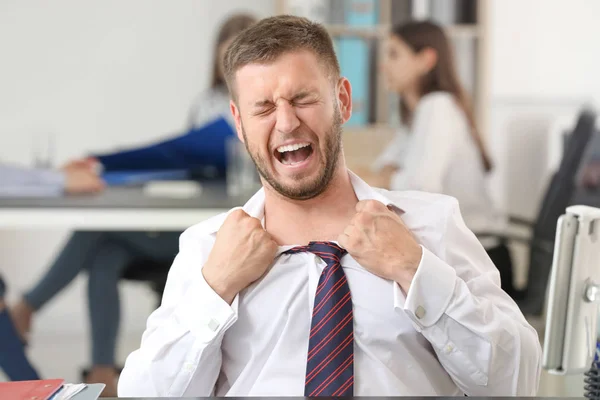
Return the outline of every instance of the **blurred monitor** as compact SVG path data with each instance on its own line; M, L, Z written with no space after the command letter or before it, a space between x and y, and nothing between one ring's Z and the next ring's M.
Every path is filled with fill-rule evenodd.
M543 368L554 374L568 374L585 372L590 369L596 350L598 303L600 296L600 256L600 242L598 238L600 231L600 209L586 206L571 206L558 220L553 262L550 281L548 307L543 354Z

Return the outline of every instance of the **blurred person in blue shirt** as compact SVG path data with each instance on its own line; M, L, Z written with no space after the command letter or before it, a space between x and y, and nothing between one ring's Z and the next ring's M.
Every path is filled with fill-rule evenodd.
M64 288L82 271L88 271L88 303L91 327L92 345L92 367L86 378L86 382L99 382L107 384L104 395L116 397L116 383L118 376L115 360L116 343L120 319L120 307L118 283L128 265L137 260L155 260L165 264L165 278L172 260L178 251L179 232L97 232L77 231L71 237L48 271L30 291L12 308L11 313L20 334L26 341L30 328L33 314ZM224 175L225 165L225 140L235 133L229 110L229 96L222 73L221 64L225 50L234 37L257 20L245 13L229 17L221 27L215 45L211 87L194 100L188 120L188 131L182 135L145 147L73 161L66 166L66 170L101 171L105 172L124 171L184 169L201 178L212 178Z

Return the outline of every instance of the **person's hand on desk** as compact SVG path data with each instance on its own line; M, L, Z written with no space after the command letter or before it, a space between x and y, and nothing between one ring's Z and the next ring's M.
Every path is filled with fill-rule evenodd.
M64 170L65 178L65 192L69 194L76 194L97 193L101 191L105 188L105 185L101 178L94 172L85 168L72 168L70 169Z
M87 170L93 172L97 172L97 167L99 163L97 159L92 157L86 157L88 158L76 159L71 161L64 165L61 169L66 172L77 170Z

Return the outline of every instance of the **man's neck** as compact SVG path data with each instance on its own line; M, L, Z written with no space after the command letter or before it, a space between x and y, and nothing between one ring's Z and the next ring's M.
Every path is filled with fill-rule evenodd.
M335 241L350 222L355 213L355 208L358 201L345 165L341 162L326 191L312 199L300 201L288 199L275 192L271 187L265 187L265 226L267 231L279 245L304 245L311 241Z

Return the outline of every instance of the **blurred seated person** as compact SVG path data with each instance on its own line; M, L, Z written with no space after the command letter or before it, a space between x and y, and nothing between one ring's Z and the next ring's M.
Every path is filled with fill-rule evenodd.
M63 289L83 270L88 271L88 302L92 340L92 367L86 378L87 382L101 382L107 385L103 395L116 397L116 382L118 375L115 360L115 351L120 319L120 307L118 284L127 266L136 260L155 260L165 264L165 277L178 248L180 232L86 232L78 231L73 234L48 271L11 311L15 323L21 335L26 339L31 328L32 315ZM184 135L154 145L112 154L100 155L93 158L73 161L67 165L66 170L96 171L98 163L103 171L174 169L187 169L206 178L215 178L225 171L225 138L234 135L233 121L229 121L229 97L221 70L221 61L226 48L236 35L256 21L252 16L241 14L230 17L220 28L215 47L213 72L211 88L196 99L192 108L194 114L189 118L190 128Z
M67 168L60 170L36 169L0 164L0 197L26 197L31 195L42 196L49 196L60 195L64 193L71 194L97 193L104 188L104 184L100 178L90 170Z
M466 224L473 232L501 232L504 225L504 218L496 209L487 188L486 177L492 169L492 162L475 123L473 112L458 79L449 42L442 28L430 22L423 21L409 23L395 27L388 40L386 58L383 68L390 89L400 96L400 116L403 123L408 129L408 133L400 132L378 159L371 170L356 171L371 184L393 190L415 190L446 194L455 197L458 201ZM517 294L513 286L512 265L508 248L495 238L487 237L480 240L500 272L502 288L514 298Z
M17 332L7 311L4 299L6 288L5 283L0 275L0 368L10 380L14 381L33 380L38 380L39 376L29 361L24 350L24 345L21 341Z

